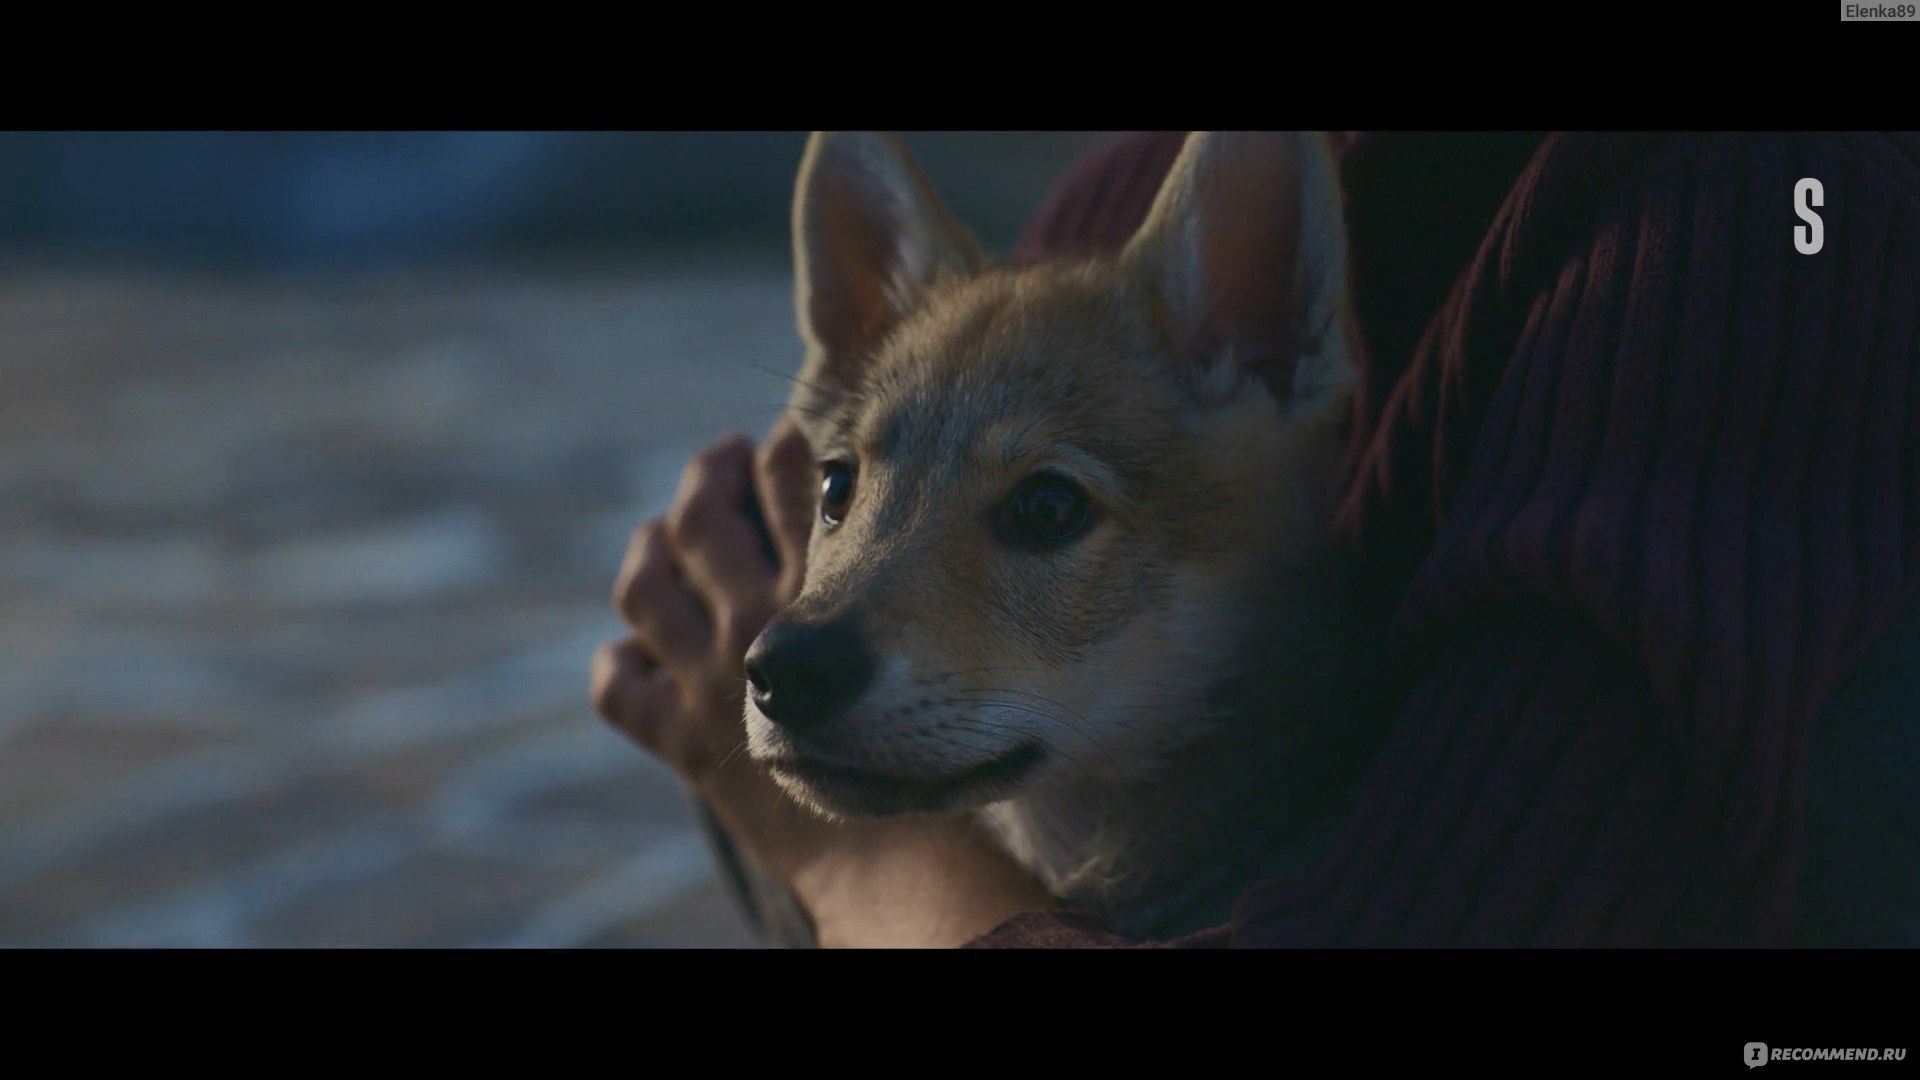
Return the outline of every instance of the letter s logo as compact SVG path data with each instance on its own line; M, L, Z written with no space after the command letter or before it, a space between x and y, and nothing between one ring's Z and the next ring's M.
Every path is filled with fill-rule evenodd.
M1810 255L1818 253L1824 245L1822 218L1809 207L1824 206L1824 190L1820 181L1812 178L1804 178L1797 182L1794 193L1796 214L1808 224L1795 227L1795 247L1801 254Z

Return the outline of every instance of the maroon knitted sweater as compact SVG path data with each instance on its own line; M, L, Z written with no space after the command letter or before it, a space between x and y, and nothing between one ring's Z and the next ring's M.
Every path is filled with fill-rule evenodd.
M1367 356L1343 526L1367 562L1401 692L1352 814L1331 853L1306 874L1246 893L1228 925L1170 945L1765 945L1789 941L1804 844L1805 747L1822 704L1920 594L1920 138L1907 135L1366 135L1344 145L1356 297ZM1123 137L1071 175L1042 212L1024 246L1028 252L1113 250L1138 224L1180 144L1179 132ZM1128 945L1080 916L1028 913L1003 924L974 947ZM1824 249L1811 256L1795 250L1793 190L1803 176L1823 182Z

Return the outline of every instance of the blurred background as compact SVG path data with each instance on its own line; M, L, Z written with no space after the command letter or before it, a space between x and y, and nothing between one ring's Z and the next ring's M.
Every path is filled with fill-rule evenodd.
M592 650L621 631L607 598L629 531L666 507L686 457L729 428L760 435L782 404L797 356L786 224L801 133L470 133L0 133L0 946L745 946L676 780L593 718L585 696ZM910 133L908 141L961 216L998 252L1092 132Z

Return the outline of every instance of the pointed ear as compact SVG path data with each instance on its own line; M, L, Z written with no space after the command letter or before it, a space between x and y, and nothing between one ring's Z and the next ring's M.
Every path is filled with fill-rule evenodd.
M982 260L976 243L952 215L896 135L876 132L817 132L811 135L800 170L792 216L799 329L808 346L806 380L841 390L856 384L873 348L935 280L978 270Z
M1321 132L1197 132L1190 136L1166 179L1147 218L1122 255L1122 264L1137 281L1160 292L1185 352L1209 370L1222 363L1263 380L1278 400L1312 397L1352 378L1346 329L1347 267L1344 211L1331 144Z

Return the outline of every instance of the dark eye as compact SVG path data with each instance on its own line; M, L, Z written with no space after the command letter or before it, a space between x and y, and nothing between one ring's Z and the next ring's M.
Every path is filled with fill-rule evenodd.
M1064 545L1082 532L1092 517L1091 501L1085 489L1071 479L1057 473L1040 472L1026 478L1001 505L997 514L997 530L1002 540L1011 546L1031 550L1046 550Z
M823 476L821 491L820 512L823 522L830 526L839 525L844 518L853 494L853 472L850 466L842 462L827 462L822 466Z

